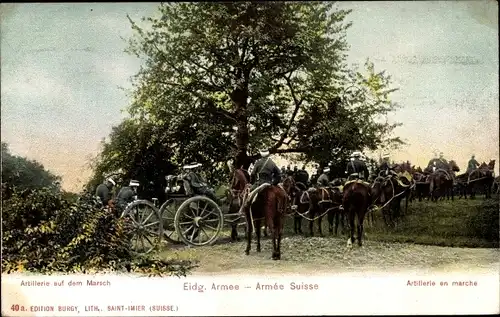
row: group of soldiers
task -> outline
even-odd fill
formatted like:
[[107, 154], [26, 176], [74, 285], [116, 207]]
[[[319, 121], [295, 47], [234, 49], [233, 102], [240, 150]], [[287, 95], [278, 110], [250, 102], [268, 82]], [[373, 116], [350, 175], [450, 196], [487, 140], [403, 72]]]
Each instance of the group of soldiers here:
[[[326, 167], [322, 171], [318, 171], [310, 177], [304, 165], [300, 171], [296, 166], [291, 170], [290, 165], [285, 169], [284, 167], [280, 170], [274, 161], [270, 158], [268, 150], [260, 150], [261, 157], [251, 169], [250, 173], [251, 177], [251, 181], [253, 185], [251, 189], [252, 190], [265, 183], [277, 184], [279, 182], [284, 178], [289, 176], [293, 177], [299, 187], [303, 187], [304, 190], [306, 186], [316, 185], [321, 186], [328, 186], [332, 185], [337, 186], [341, 184], [331, 183], [330, 176], [330, 167]], [[367, 165], [361, 152], [360, 151], [356, 151], [351, 154], [350, 160], [347, 164], [346, 169], [346, 173], [348, 176], [347, 180], [356, 179], [367, 180], [369, 173]], [[334, 183], [338, 183], [340, 180], [336, 179]]]
[[[330, 167], [328, 166], [321, 171], [317, 171], [310, 177], [304, 165], [300, 171], [296, 165], [293, 170], [288, 166], [285, 170], [285, 167], [279, 168], [271, 158], [269, 150], [260, 150], [261, 157], [250, 169], [251, 182], [252, 184], [251, 190], [255, 189], [262, 184], [267, 183], [276, 185], [286, 177], [290, 176], [294, 178], [298, 186], [305, 190], [309, 186], [337, 186], [341, 185], [340, 179], [330, 180]], [[137, 198], [137, 190], [139, 186], [139, 182], [135, 180], [130, 180], [129, 184], [119, 190], [117, 195], [113, 198], [112, 192], [117, 183], [112, 178], [108, 178], [96, 188], [96, 194], [100, 199], [103, 205], [117, 207], [118, 210], [122, 209], [129, 203], [133, 201]], [[201, 169], [202, 165], [198, 163], [192, 163], [183, 167], [184, 172], [183, 179], [187, 180], [191, 188], [195, 194], [207, 196], [219, 204], [220, 200], [216, 197], [215, 192], [207, 183], [201, 175]], [[374, 170], [369, 170], [363, 154], [359, 151], [354, 151], [351, 156], [346, 166], [347, 180], [358, 179], [367, 181], [370, 174], [374, 175]], [[387, 175], [394, 172], [393, 167], [389, 161], [389, 154], [385, 152], [382, 157], [382, 161], [378, 169], [378, 174]], [[429, 161], [428, 168], [449, 170], [449, 166], [441, 151], [439, 158], [435, 158]], [[468, 163], [467, 173], [469, 173], [475, 170], [479, 165], [473, 154]]]
[[[111, 207], [117, 211], [123, 210], [127, 205], [137, 199], [137, 192], [140, 184], [137, 180], [130, 180], [128, 185], [121, 188], [114, 198], [113, 195], [113, 190], [116, 185], [115, 181], [112, 177], [108, 177], [104, 182], [97, 187], [95, 195], [99, 198], [103, 206], [107, 206]], [[198, 195], [204, 195], [210, 198], [220, 205], [220, 200], [216, 196], [214, 190], [208, 186], [208, 185], [201, 175], [201, 170], [202, 164], [198, 163], [191, 163], [183, 167], [184, 172], [183, 179], [189, 182], [190, 188]]]

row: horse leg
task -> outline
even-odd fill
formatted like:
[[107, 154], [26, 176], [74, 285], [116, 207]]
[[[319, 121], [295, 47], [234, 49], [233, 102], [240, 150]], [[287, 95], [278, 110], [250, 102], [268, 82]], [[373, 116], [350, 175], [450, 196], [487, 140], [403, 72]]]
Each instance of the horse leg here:
[[256, 248], [257, 252], [261, 252], [261, 225], [262, 227], [261, 221], [262, 223], [261, 219], [257, 219], [256, 221], [255, 219], [255, 227], [260, 229], [256, 230], [257, 243]]
[[338, 232], [339, 223], [340, 219], [340, 215], [338, 209], [335, 213], [335, 236], [337, 236]]
[[311, 219], [309, 220], [309, 224], [310, 236], [313, 237], [314, 235], [314, 222], [315, 212], [311, 210], [313, 212], [309, 213], [311, 214]]
[[324, 215], [321, 215], [318, 219], [318, 226], [319, 236], [323, 237], [324, 236], [322, 232], [322, 219]]
[[237, 230], [237, 222], [233, 223], [231, 223], [231, 241], [239, 241]]
[[332, 236], [333, 235], [334, 219], [334, 218], [336, 214], [333, 210], [329, 210], [327, 214], [327, 218], [329, 226], [329, 232]]
[[253, 225], [249, 215], [249, 213], [252, 211], [250, 210], [247, 215], [246, 217], [247, 227], [247, 246], [245, 252], [246, 255], [249, 255], [251, 248], [251, 243], [253, 230], [252, 227]]
[[355, 213], [353, 209], [352, 211], [352, 207], [349, 207], [348, 212], [348, 216], [350, 227], [350, 236], [347, 243], [348, 247], [351, 247], [353, 242], [355, 241], [354, 235], [355, 227], [355, 217], [354, 219]]
[[298, 234], [298, 216], [296, 215], [294, 215], [294, 233], [297, 234]]
[[363, 227], [364, 218], [365, 214], [364, 210], [359, 210], [357, 214], [358, 218], [358, 246], [361, 247], [362, 247], [362, 240], [364, 228]]

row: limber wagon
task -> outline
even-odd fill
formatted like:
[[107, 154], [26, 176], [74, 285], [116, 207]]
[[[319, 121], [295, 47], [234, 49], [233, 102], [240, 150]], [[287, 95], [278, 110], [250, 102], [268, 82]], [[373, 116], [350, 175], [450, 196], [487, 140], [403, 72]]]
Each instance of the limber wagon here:
[[201, 246], [215, 244], [226, 222], [232, 225], [244, 225], [244, 220], [238, 212], [229, 213], [230, 207], [226, 197], [220, 199], [223, 205], [219, 206], [215, 201], [204, 195], [198, 195], [194, 193], [188, 181], [184, 179], [184, 175], [170, 175], [165, 177], [167, 182], [165, 190], [167, 200], [158, 208], [158, 199], [154, 198], [152, 200], [138, 199], [129, 204], [123, 211], [121, 216], [130, 219], [133, 229], [132, 247], [134, 252], [141, 254], [149, 253], [164, 241], [176, 244], [182, 243], [192, 246]]

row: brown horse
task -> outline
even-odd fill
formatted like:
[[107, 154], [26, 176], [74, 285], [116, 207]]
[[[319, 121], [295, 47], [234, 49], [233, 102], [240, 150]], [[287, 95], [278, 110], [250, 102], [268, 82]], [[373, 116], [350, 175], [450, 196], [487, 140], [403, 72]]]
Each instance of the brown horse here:
[[362, 247], [363, 227], [364, 218], [371, 203], [371, 190], [368, 184], [358, 181], [348, 182], [344, 187], [343, 200], [343, 207], [346, 212], [347, 213], [350, 227], [350, 236], [347, 243], [348, 246], [352, 246], [352, 242], [354, 242], [355, 221], [357, 218], [357, 225], [358, 245]]
[[[250, 181], [250, 176], [248, 172], [242, 168], [234, 170], [230, 188], [228, 196], [229, 208], [229, 214], [236, 214], [240, 210], [243, 198], [244, 191]], [[239, 219], [234, 219], [236, 220], [230, 222], [231, 224], [231, 240], [234, 241], [238, 240], [237, 228]]]
[[[329, 226], [329, 233], [337, 235], [338, 231], [339, 223], [343, 224], [342, 225], [342, 230], [345, 230], [346, 225], [345, 224], [345, 213], [342, 207], [343, 193], [339, 187], [334, 186], [329, 189], [330, 198], [331, 202], [328, 207], [329, 207], [327, 214]], [[335, 221], [335, 232], [334, 229], [334, 219]]]
[[309, 225], [310, 237], [314, 236], [314, 221], [317, 220], [319, 236], [323, 236], [321, 222], [322, 224], [322, 219], [327, 212], [326, 208], [330, 198], [330, 194], [327, 188], [319, 187], [315, 188], [310, 188], [306, 191], [302, 192], [301, 196], [300, 201], [301, 206], [307, 206], [307, 209], [298, 211], [301, 212], [301, 216], [309, 221]]
[[496, 160], [490, 160], [489, 165], [483, 162], [478, 169], [475, 170], [470, 173], [467, 180], [467, 184], [468, 190], [472, 199], [475, 198], [476, 191], [483, 191], [485, 195], [485, 198], [491, 198], [491, 194], [493, 185], [495, 181], [493, 172]]
[[437, 202], [440, 198], [444, 198], [446, 196], [454, 201], [454, 193], [453, 191], [454, 175], [451, 173], [461, 171], [455, 161], [451, 160], [448, 164], [449, 168], [447, 170], [439, 168], [432, 173], [430, 177], [430, 192], [431, 200]]
[[252, 233], [255, 228], [257, 240], [257, 252], [261, 251], [261, 231], [262, 219], [271, 231], [273, 246], [272, 259], [277, 260], [281, 259], [281, 242], [283, 231], [284, 221], [288, 200], [288, 194], [281, 186], [269, 185], [261, 190], [249, 207], [243, 208], [247, 223], [247, 246], [245, 251], [245, 255], [249, 255], [251, 248]]
[[[408, 195], [409, 187], [404, 187], [400, 185], [397, 179], [393, 176], [390, 175], [386, 177], [377, 177], [371, 187], [372, 202], [375, 205], [379, 206], [385, 222], [387, 226], [393, 226], [396, 219], [400, 216], [401, 202], [404, 197]], [[406, 202], [406, 208], [405, 213], [407, 213], [407, 208], [408, 204]]]
[[[424, 198], [428, 197], [428, 195], [430, 191], [430, 184], [429, 175], [425, 175], [420, 168], [413, 174], [413, 178], [415, 182], [415, 190], [414, 188], [415, 195], [418, 199], [420, 202]], [[417, 171], [420, 169], [420, 172]]]

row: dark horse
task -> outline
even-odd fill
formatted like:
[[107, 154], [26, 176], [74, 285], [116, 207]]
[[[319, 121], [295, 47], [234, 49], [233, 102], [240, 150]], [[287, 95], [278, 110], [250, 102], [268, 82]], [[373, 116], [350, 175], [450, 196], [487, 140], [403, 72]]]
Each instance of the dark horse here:
[[460, 171], [460, 169], [452, 159], [449, 163], [449, 170], [439, 169], [435, 170], [433, 174], [431, 174], [430, 179], [430, 192], [431, 200], [436, 201], [440, 198], [446, 196], [454, 201], [453, 182], [453, 177], [450, 173]]
[[323, 187], [318, 187], [316, 188], [310, 188], [302, 193], [300, 200], [300, 206], [307, 206], [308, 209], [304, 208], [298, 212], [301, 212], [301, 216], [309, 221], [309, 226], [310, 236], [314, 236], [314, 221], [317, 220], [319, 236], [323, 236], [321, 223], [324, 216], [328, 211], [330, 200], [330, 193], [327, 188]]
[[487, 166], [484, 162], [478, 169], [471, 172], [468, 176], [467, 185], [471, 199], [475, 198], [476, 191], [483, 191], [485, 195], [485, 198], [491, 198], [491, 194], [493, 186], [495, 181], [493, 172], [495, 164], [495, 160], [491, 160]]
[[[251, 248], [252, 233], [255, 228], [257, 240], [257, 252], [261, 252], [261, 230], [262, 220], [264, 220], [267, 227], [271, 230], [271, 234], [273, 242], [272, 260], [277, 260], [281, 259], [281, 241], [283, 232], [284, 220], [288, 202], [288, 199], [291, 188], [286, 186], [289, 184], [284, 182], [283, 186], [268, 185], [259, 191], [255, 199], [248, 208], [243, 208], [247, 224], [247, 247], [244, 254], [249, 255]], [[249, 192], [249, 186], [247, 185], [245, 190]]]
[[[228, 197], [229, 209], [229, 214], [236, 214], [240, 209], [243, 199], [244, 191], [247, 185], [250, 181], [250, 176], [248, 172], [242, 168], [234, 170]], [[237, 231], [238, 221], [236, 220], [231, 223], [231, 240], [233, 241], [238, 240], [238, 236]]]
[[347, 243], [348, 247], [352, 246], [352, 242], [354, 241], [355, 219], [357, 219], [358, 246], [362, 246], [363, 226], [364, 219], [369, 207], [371, 204], [371, 189], [369, 185], [360, 181], [355, 180], [349, 182], [344, 186], [343, 195], [343, 207], [346, 212], [347, 213], [350, 227], [350, 236]]

